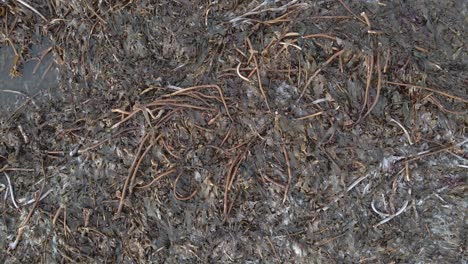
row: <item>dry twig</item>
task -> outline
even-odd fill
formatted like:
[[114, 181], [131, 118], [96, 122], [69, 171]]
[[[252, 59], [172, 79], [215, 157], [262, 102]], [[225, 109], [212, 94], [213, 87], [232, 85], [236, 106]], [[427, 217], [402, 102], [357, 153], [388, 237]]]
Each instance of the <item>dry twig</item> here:
[[179, 173], [179, 174], [174, 182], [173, 190], [173, 194], [176, 199], [182, 201], [186, 201], [191, 199], [196, 195], [198, 191], [196, 190], [194, 191], [189, 195], [185, 197], [180, 196], [177, 192], [177, 185], [178, 181], [182, 174], [183, 173]]
[[17, 246], [21, 239], [27, 224], [31, 218], [33, 213], [41, 199], [42, 194], [45, 186], [46, 178], [45, 172], [43, 171], [44, 176], [44, 180], [42, 184], [41, 189], [37, 195], [36, 194], [36, 199], [27, 216], [25, 220], [21, 223], [19, 228], [18, 229], [16, 237], [14, 242], [9, 243], [9, 249], [11, 250], [15, 250]]
[[468, 103], [468, 99], [463, 98], [453, 95], [447, 93], [439, 90], [427, 87], [416, 85], [397, 82], [385, 81], [385, 83], [399, 86], [407, 88], [411, 88], [424, 90], [432, 92], [449, 98], [453, 99], [457, 101], [460, 101], [464, 103]]
[[116, 217], [119, 217], [123, 207], [124, 201], [126, 196], [127, 188], [133, 175], [133, 173], [137, 166], [142, 149], [147, 139], [149, 138], [150, 134], [146, 134], [141, 141], [133, 162], [129, 170], [129, 172], [126, 180], [122, 189], [120, 200], [117, 212], [116, 213]]
[[308, 87], [316, 76], [322, 71], [324, 67], [331, 63], [334, 59], [342, 54], [345, 50], [341, 50], [332, 55], [320, 68], [316, 70], [313, 74], [307, 81], [298, 99], [297, 98], [297, 103], [303, 97]]
[[266, 94], [263, 88], [262, 82], [260, 74], [260, 69], [258, 65], [258, 64], [252, 44], [249, 38], [246, 38], [249, 48], [249, 50], [253, 59], [256, 71], [257, 77], [258, 82], [260, 91], [264, 99], [266, 105], [269, 112], [271, 112], [271, 111], [267, 98]]
[[283, 141], [282, 145], [281, 145], [284, 158], [286, 162], [287, 167], [288, 179], [285, 189], [283, 199], [283, 203], [286, 201], [292, 178], [292, 173], [289, 158], [289, 156], [286, 150], [285, 144], [283, 139]]

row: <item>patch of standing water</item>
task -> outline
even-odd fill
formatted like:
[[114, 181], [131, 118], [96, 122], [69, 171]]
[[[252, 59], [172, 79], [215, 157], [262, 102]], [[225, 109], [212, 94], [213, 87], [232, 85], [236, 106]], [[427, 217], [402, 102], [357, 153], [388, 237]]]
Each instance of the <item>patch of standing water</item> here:
[[13, 49], [8, 45], [4, 44], [0, 46], [0, 110], [1, 116], [11, 113], [27, 100], [31, 97], [36, 97], [45, 95], [53, 88], [58, 87], [58, 69], [56, 64], [53, 59], [51, 51], [41, 58], [42, 54], [51, 46], [47, 41], [43, 41], [42, 43], [33, 45], [29, 50], [29, 59], [19, 68], [21, 75], [17, 77], [11, 77], [10, 72], [13, 67], [15, 56]]

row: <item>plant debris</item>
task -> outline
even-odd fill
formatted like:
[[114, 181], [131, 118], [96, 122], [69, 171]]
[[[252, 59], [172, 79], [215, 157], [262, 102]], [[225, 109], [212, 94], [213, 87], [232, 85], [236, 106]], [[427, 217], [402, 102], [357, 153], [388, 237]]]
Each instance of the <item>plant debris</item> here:
[[[0, 119], [0, 261], [19, 262], [232, 263], [336, 262], [383, 263], [409, 262], [466, 263], [465, 192], [468, 163], [467, 112], [467, 25], [462, 17], [468, 10], [463, 1], [307, 1], [303, 0], [227, 1], [86, 1], [80, 0], [60, 1], [12, 0], [0, 2], [0, 52], [12, 51], [11, 56], [1, 56], [12, 81], [20, 76], [27, 62], [46, 63], [46, 55], [54, 59], [45, 69], [58, 68], [58, 84], [35, 92], [1, 89], [17, 97], [20, 103], [3, 110]], [[35, 42], [47, 45], [37, 56], [28, 52]]]

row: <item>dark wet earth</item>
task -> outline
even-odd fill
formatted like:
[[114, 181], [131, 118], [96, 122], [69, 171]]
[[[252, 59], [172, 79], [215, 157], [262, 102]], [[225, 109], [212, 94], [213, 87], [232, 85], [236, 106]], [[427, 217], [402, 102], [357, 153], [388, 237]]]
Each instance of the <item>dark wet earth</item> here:
[[0, 259], [4, 263], [339, 263], [466, 263], [466, 178], [468, 165], [467, 108], [468, 62], [467, 47], [468, 4], [463, 1], [181, 1], [27, 1], [0, 2]]

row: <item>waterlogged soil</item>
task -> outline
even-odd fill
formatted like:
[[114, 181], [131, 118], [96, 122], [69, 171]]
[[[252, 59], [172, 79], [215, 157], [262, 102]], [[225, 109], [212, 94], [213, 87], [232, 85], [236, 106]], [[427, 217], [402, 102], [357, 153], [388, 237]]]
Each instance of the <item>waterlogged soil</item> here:
[[[32, 92], [22, 89], [19, 103], [0, 115], [0, 260], [5, 263], [417, 263], [466, 263], [466, 177], [468, 165], [467, 112], [468, 58], [466, 50], [468, 5], [463, 1], [182, 1], [28, 1], [29, 5], [13, 0], [0, 4], [0, 52], [14, 49], [19, 56], [10, 55], [9, 78], [2, 77], [2, 90], [16, 90], [9, 86], [20, 78], [31, 79], [25, 65], [32, 59], [50, 55], [58, 70], [58, 84]], [[39, 38], [44, 45], [41, 56], [29, 51]]]

